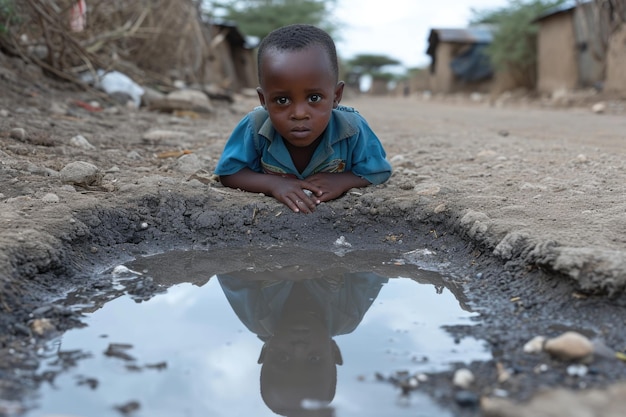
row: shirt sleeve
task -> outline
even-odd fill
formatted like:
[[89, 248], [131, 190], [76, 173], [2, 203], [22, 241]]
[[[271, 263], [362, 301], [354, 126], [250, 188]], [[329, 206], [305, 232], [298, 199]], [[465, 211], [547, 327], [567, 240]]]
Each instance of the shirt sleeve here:
[[255, 139], [254, 124], [251, 119], [251, 115], [246, 115], [235, 128], [231, 134], [225, 146], [214, 173], [219, 176], [235, 174], [242, 169], [247, 167], [256, 172], [261, 172], [261, 156], [255, 144]]
[[356, 137], [352, 154], [353, 161], [352, 172], [356, 175], [365, 179], [372, 184], [381, 184], [388, 180], [392, 172], [392, 166], [386, 158], [386, 153], [379, 139], [363, 118], [357, 114], [359, 121], [359, 132]]

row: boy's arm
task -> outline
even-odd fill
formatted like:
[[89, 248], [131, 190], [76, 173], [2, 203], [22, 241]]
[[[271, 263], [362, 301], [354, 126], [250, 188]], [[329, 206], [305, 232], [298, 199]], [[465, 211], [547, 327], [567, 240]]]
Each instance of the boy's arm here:
[[[322, 195], [323, 191], [319, 186], [311, 182], [294, 178], [256, 172], [248, 168], [244, 168], [233, 174], [220, 176], [220, 182], [225, 186], [232, 188], [236, 188], [251, 192], [262, 193], [272, 196], [295, 212], [309, 213], [315, 210], [317, 204], [321, 202], [318, 196]], [[313, 194], [310, 198], [304, 190], [310, 190]]]

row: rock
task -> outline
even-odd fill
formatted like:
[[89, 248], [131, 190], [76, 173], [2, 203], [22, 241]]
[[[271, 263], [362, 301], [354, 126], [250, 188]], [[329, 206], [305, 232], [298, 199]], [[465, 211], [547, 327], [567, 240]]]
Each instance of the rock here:
[[464, 389], [469, 388], [473, 382], [474, 382], [475, 378], [473, 374], [470, 370], [465, 368], [461, 368], [456, 371], [453, 377], [453, 382], [454, 386]]
[[543, 351], [544, 344], [546, 340], [546, 337], [542, 336], [536, 336], [524, 345], [523, 350], [526, 353], [538, 353]]
[[40, 319], [35, 319], [30, 323], [30, 327], [33, 332], [39, 336], [42, 336], [56, 331], [56, 328], [49, 319], [43, 318], [38, 318]]
[[566, 371], [569, 376], [578, 377], [582, 377], [586, 376], [589, 370], [587, 366], [580, 364], [573, 364], [569, 366], [568, 366], [566, 370]]
[[598, 114], [604, 113], [606, 110], [606, 103], [602, 102], [597, 102], [599, 103], [595, 103], [592, 107], [592, 111], [595, 113]]
[[58, 203], [60, 200], [58, 196], [56, 194], [52, 193], [46, 193], [41, 199], [43, 202], [48, 203]]
[[576, 332], [568, 331], [557, 337], [546, 341], [544, 345], [544, 350], [557, 359], [566, 360], [583, 360], [589, 358], [593, 353], [593, 344], [588, 338]]
[[447, 210], [447, 207], [445, 203], [442, 203], [438, 205], [434, 208], [434, 213], [437, 214], [444, 212]]
[[198, 171], [206, 168], [206, 163], [195, 154], [186, 154], [177, 159], [174, 165], [176, 171], [182, 173], [186, 175], [191, 175]]
[[101, 184], [103, 174], [98, 167], [89, 163], [81, 161], [77, 161], [67, 164], [60, 172], [61, 180], [66, 183], [83, 186], [96, 186]]
[[24, 142], [26, 139], [26, 130], [23, 128], [14, 128], [12, 129], [11, 129], [9, 134], [11, 138]]
[[204, 92], [190, 89], [183, 90], [176, 90], [161, 99], [152, 96], [149, 106], [151, 110], [166, 112], [173, 112], [176, 110], [188, 110], [200, 113], [212, 113], [214, 110], [209, 98]]
[[97, 148], [90, 143], [88, 141], [85, 137], [81, 135], [78, 135], [71, 138], [70, 143], [72, 146], [83, 149], [88, 150], [94, 150]]
[[188, 139], [189, 135], [183, 132], [164, 130], [155, 129], [150, 131], [146, 133], [142, 136], [142, 141], [154, 144], [162, 142], [172, 142], [177, 144], [179, 141]]

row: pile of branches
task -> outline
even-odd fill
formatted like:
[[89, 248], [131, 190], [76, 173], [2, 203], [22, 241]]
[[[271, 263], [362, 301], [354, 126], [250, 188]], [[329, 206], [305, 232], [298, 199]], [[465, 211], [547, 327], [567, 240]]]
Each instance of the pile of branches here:
[[[0, 38], [0, 47], [5, 51], [40, 66], [46, 72], [62, 79], [83, 85], [81, 78], [87, 71], [95, 75], [97, 70], [124, 72], [137, 82], [145, 84], [171, 85], [175, 79], [191, 82], [198, 82], [206, 78], [206, 62], [210, 52], [210, 29], [203, 23], [198, 2], [193, 0], [82, 0], [1, 0], [5, 5], [4, 14], [8, 14], [7, 3], [11, 5], [10, 16], [3, 16]], [[86, 15], [76, 14], [82, 10], [80, 6], [86, 6]]]

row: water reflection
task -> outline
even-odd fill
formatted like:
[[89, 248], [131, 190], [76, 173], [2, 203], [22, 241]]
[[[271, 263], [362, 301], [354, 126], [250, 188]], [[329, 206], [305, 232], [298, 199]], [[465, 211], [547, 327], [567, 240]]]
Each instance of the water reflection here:
[[[258, 361], [262, 365], [260, 373], [261, 395], [266, 405], [277, 414], [288, 416], [332, 415], [328, 406], [335, 396], [337, 377], [337, 366], [343, 364], [341, 352], [333, 337], [352, 332], [361, 321], [388, 278], [369, 272], [333, 271], [332, 275], [315, 279], [306, 279], [302, 271], [282, 270], [274, 272], [253, 272], [247, 271], [218, 275], [219, 282], [231, 306], [244, 325], [264, 342]], [[314, 408], [303, 408], [307, 403]]]
[[[388, 253], [357, 251], [339, 256], [333, 253], [292, 248], [244, 248], [213, 251], [180, 251], [144, 257], [125, 264], [129, 269], [141, 272], [142, 276], [115, 276], [109, 271], [101, 276], [115, 285], [103, 287], [100, 302], [86, 294], [72, 298], [86, 313], [85, 328], [68, 331], [59, 342], [59, 359], [67, 352], [84, 352], [80, 359], [59, 371], [52, 357], [48, 369], [58, 374], [50, 386], [42, 386], [38, 410], [28, 413], [28, 417], [56, 415], [97, 415], [101, 417], [120, 417], [116, 406], [137, 403], [142, 407], [133, 416], [167, 417], [173, 415], [230, 417], [248, 415], [327, 416], [354, 417], [450, 415], [420, 392], [411, 392], [412, 406], [397, 406], [397, 388], [376, 380], [376, 372], [391, 373], [401, 370], [413, 372], [437, 372], [448, 368], [450, 363], [487, 358], [483, 345], [472, 338], [455, 341], [441, 326], [467, 325], [470, 316], [460, 286], [435, 272], [423, 270]], [[112, 344], [123, 344], [134, 359], [130, 361], [106, 354]], [[151, 280], [166, 291], [149, 295], [140, 290]], [[147, 365], [166, 364], [157, 370]], [[97, 381], [88, 388], [82, 381]]]

